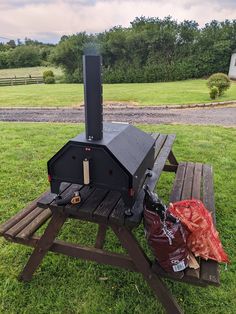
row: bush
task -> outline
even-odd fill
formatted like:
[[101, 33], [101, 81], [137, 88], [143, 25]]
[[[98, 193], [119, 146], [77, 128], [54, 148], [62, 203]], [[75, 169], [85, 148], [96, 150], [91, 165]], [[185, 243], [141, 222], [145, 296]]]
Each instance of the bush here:
[[0, 69], [4, 69], [8, 68], [9, 59], [8, 52], [2, 51], [0, 51]]
[[211, 88], [209, 94], [210, 94], [210, 98], [212, 99], [216, 99], [217, 98], [219, 94], [219, 90], [218, 87], [214, 86], [212, 87]]
[[49, 77], [53, 77], [54, 79], [54, 74], [52, 70], [47, 70], [43, 72], [43, 76], [44, 82], [46, 78]]
[[44, 79], [45, 84], [54, 84], [55, 82], [55, 78], [52, 76], [46, 76]]
[[207, 85], [211, 90], [213, 87], [217, 87], [218, 89], [219, 96], [223, 95], [224, 92], [229, 88], [231, 83], [229, 78], [226, 74], [222, 73], [216, 73], [212, 75], [211, 75], [208, 80]]
[[39, 66], [41, 61], [40, 59], [39, 52], [38, 48], [33, 46], [28, 46], [22, 45], [10, 50], [8, 54], [8, 61], [9, 67], [13, 68], [18, 67], [30, 67]]

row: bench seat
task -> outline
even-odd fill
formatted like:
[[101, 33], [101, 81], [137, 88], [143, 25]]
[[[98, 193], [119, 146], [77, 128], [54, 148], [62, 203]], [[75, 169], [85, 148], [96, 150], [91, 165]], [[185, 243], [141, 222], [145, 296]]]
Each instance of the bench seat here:
[[[213, 183], [213, 173], [212, 168], [210, 165], [199, 163], [185, 162], [179, 164], [178, 167], [174, 183], [170, 197], [170, 202], [175, 202], [188, 199], [200, 199], [204, 204], [207, 209], [211, 212], [214, 224], [216, 223], [214, 198]], [[199, 258], [198, 260], [200, 268], [196, 270], [188, 268], [185, 271], [174, 274], [167, 273], [161, 268], [157, 262], [153, 263], [153, 268], [158, 275], [179, 281], [202, 286], [212, 285], [219, 286], [219, 266], [217, 262], [209, 259], [208, 261]]]

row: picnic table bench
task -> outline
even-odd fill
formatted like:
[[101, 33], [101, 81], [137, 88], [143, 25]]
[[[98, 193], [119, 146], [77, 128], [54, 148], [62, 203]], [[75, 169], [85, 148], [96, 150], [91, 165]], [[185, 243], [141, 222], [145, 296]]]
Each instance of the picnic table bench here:
[[[166, 273], [156, 261], [150, 260], [133, 234], [133, 230], [141, 224], [143, 216], [143, 203], [144, 191], [141, 189], [132, 210], [133, 216], [126, 216], [124, 203], [119, 192], [85, 186], [80, 186], [73, 184], [64, 184], [61, 190], [61, 196], [65, 197], [68, 192], [80, 189], [82, 200], [80, 204], [74, 205], [59, 206], [54, 202], [55, 194], [46, 192], [13, 217], [0, 226], [0, 234], [10, 241], [33, 247], [33, 252], [19, 277], [24, 281], [29, 281], [48, 251], [59, 253], [69, 256], [115, 266], [141, 273], [168, 313], [174, 314], [183, 312], [163, 281], [161, 277], [165, 277], [180, 281], [202, 286], [213, 285], [219, 285], [218, 263], [211, 260], [199, 260], [200, 268], [196, 270], [188, 268], [184, 271], [176, 274]], [[150, 189], [154, 189], [163, 171], [171, 171], [176, 173], [173, 189], [170, 198], [171, 202], [192, 198], [201, 199], [205, 205], [212, 213], [215, 223], [215, 213], [212, 170], [211, 166], [198, 163], [185, 162], [179, 164], [174, 155], [172, 149], [175, 138], [173, 134], [167, 135], [158, 133], [151, 135], [156, 139], [155, 150], [155, 163], [150, 176], [146, 177], [143, 183], [149, 185]], [[92, 222], [98, 224], [98, 231], [94, 247], [87, 247], [55, 239], [67, 219], [77, 219]], [[107, 228], [111, 228], [127, 253], [120, 254], [103, 250]], [[37, 235], [37, 230], [48, 223], [42, 236]]]

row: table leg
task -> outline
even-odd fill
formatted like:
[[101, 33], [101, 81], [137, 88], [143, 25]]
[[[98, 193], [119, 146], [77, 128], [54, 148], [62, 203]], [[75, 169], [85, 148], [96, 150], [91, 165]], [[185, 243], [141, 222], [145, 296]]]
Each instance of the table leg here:
[[138, 270], [143, 276], [158, 298], [166, 310], [167, 314], [183, 314], [183, 312], [179, 306], [173, 295], [170, 292], [163, 281], [162, 281], [158, 275], [154, 273], [151, 267], [151, 262], [146, 255], [131, 231], [130, 231], [124, 227], [115, 227], [115, 225], [112, 229], [119, 239], [122, 245], [128, 252]]
[[52, 245], [56, 237], [65, 221], [67, 217], [67, 215], [58, 211], [59, 212], [54, 212], [50, 221], [44, 233], [39, 240], [35, 248], [28, 261], [19, 277], [19, 280], [26, 281], [30, 281], [32, 278], [33, 274], [39, 266], [44, 257]]
[[179, 166], [178, 165], [178, 161], [176, 159], [175, 155], [174, 155], [172, 150], [171, 150], [168, 156], [168, 161], [169, 159], [170, 164], [175, 165]]
[[100, 249], [102, 249], [104, 245], [106, 234], [107, 229], [107, 225], [101, 224], [99, 224], [99, 227], [96, 240], [95, 247], [95, 248]]
[[178, 164], [178, 163], [172, 151], [173, 150], [171, 150], [168, 156], [168, 158], [167, 158], [170, 164], [165, 164], [164, 168], [163, 169], [164, 171], [171, 172], [175, 172], [175, 173], [177, 172]]

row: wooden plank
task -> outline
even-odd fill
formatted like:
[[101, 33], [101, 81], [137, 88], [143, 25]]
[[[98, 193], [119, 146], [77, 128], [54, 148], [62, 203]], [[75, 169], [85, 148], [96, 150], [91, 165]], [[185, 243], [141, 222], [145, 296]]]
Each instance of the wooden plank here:
[[57, 211], [59, 212], [54, 212], [50, 221], [43, 235], [40, 237], [34, 250], [27, 262], [21, 274], [20, 273], [19, 279], [26, 282], [31, 280], [33, 274], [39, 266], [45, 256], [52, 245], [55, 239], [64, 223], [67, 218], [67, 214]]
[[201, 163], [197, 163], [195, 164], [194, 173], [193, 181], [192, 192], [192, 198], [199, 200], [201, 199], [201, 187], [202, 169], [203, 165]]
[[[183, 199], [191, 199], [192, 197], [192, 183], [194, 179], [194, 172], [195, 164], [191, 163], [180, 163], [177, 172], [172, 192], [170, 198], [170, 202], [175, 202], [179, 201]], [[191, 281], [195, 282], [200, 279], [199, 278], [200, 274], [198, 269], [187, 268], [184, 272], [185, 276], [184, 276], [186, 281]], [[198, 175], [198, 172], [195, 173]], [[200, 188], [199, 186], [199, 190], [200, 192]]]
[[122, 227], [118, 227], [112, 226], [114, 232], [120, 241], [122, 245], [127, 251], [129, 255], [132, 259], [139, 272], [141, 273], [157, 297], [164, 307], [168, 314], [179, 314], [183, 313], [175, 299], [165, 284], [158, 275], [157, 276], [151, 267], [151, 263], [149, 259], [145, 253], [137, 240], [131, 232], [126, 228]]
[[[63, 211], [69, 215], [69, 217], [77, 219], [82, 219], [84, 218], [80, 216], [80, 210], [83, 206], [86, 201], [87, 201], [89, 197], [91, 197], [95, 190], [95, 188], [91, 186], [84, 186], [80, 191], [81, 201], [79, 204], [75, 205], [69, 204], [64, 207], [63, 206]], [[55, 207], [54, 210], [57, 210], [57, 207]]]
[[95, 247], [95, 248], [100, 249], [102, 249], [103, 248], [106, 236], [106, 233], [108, 228], [107, 224], [99, 224], [99, 226], [96, 238]]
[[97, 208], [93, 213], [93, 215], [97, 222], [102, 222], [107, 223], [109, 216], [112, 211], [114, 207], [117, 203], [120, 198], [121, 198], [121, 194], [119, 192], [115, 191], [110, 191], [107, 195], [105, 199], [99, 205]]
[[[77, 191], [81, 192], [79, 191], [82, 189], [81, 185], [75, 184], [69, 184], [69, 186], [65, 185], [64, 184], [64, 189], [62, 189], [61, 193], [60, 191], [60, 196], [63, 198], [65, 198], [72, 193], [76, 192]], [[48, 207], [54, 210], [56, 208], [60, 209], [64, 208], [64, 205], [57, 205], [56, 201], [54, 199], [49, 205], [48, 203]]]
[[155, 143], [155, 158], [156, 158], [164, 144], [167, 137], [168, 136], [164, 134], [160, 134], [157, 139]]
[[[200, 280], [196, 277], [193, 277], [184, 275], [184, 272], [172, 273], [165, 272], [160, 266], [159, 264], [155, 262], [152, 266], [153, 269], [159, 276], [173, 280], [181, 282], [183, 282], [198, 286], [205, 287], [207, 286], [207, 283]], [[181, 274], [178, 274], [179, 273]]]
[[203, 167], [203, 199], [202, 199], [204, 204], [208, 210], [212, 213], [212, 217], [214, 222], [214, 224], [216, 224], [215, 209], [214, 195], [213, 182], [213, 171], [211, 166], [206, 164], [204, 164]]
[[208, 261], [201, 259], [200, 276], [201, 280], [207, 283], [213, 285], [218, 286], [220, 285], [219, 270], [219, 263], [213, 260], [208, 260]]
[[98, 263], [110, 265], [127, 269], [133, 271], [137, 271], [137, 269], [131, 258], [127, 256], [122, 254], [105, 251], [101, 249], [85, 247], [81, 246], [77, 244], [70, 243], [66, 243], [62, 241], [56, 240], [50, 249], [50, 251], [55, 252], [69, 256], [73, 257], [87, 260], [94, 261]]
[[35, 200], [32, 202], [27, 206], [6, 222], [0, 226], [0, 235], [3, 235], [5, 232], [16, 224], [26, 216], [33, 210], [37, 207], [37, 201], [42, 197], [48, 194], [48, 191], [46, 191]]
[[184, 200], [191, 199], [192, 195], [193, 176], [194, 172], [194, 164], [190, 162], [187, 163], [187, 164], [185, 176], [182, 193], [181, 199]]
[[166, 164], [165, 165], [163, 169], [163, 171], [170, 172], [177, 172], [178, 166], [179, 165], [174, 165], [170, 164], [172, 165]]
[[10, 80], [14, 79], [12, 80], [16, 80], [21, 79], [21, 80], [28, 79], [42, 79], [43, 81], [43, 76], [30, 76], [32, 77], [26, 76], [19, 76], [17, 77], [12, 77], [0, 78], [0, 81]]
[[[185, 176], [182, 193], [181, 198], [181, 200], [192, 199], [192, 194], [193, 188], [195, 164], [190, 162], [187, 164]], [[200, 275], [200, 269], [187, 268], [184, 272], [186, 277], [194, 279], [199, 279]], [[197, 194], [200, 190], [200, 186], [197, 186], [196, 189]], [[197, 175], [199, 175], [197, 171], [196, 174]], [[196, 179], [198, 180], [198, 176], [197, 177]], [[199, 187], [199, 191], [197, 190]], [[198, 165], [197, 168], [198, 170]]]
[[14, 237], [21, 231], [30, 223], [45, 209], [37, 207], [26, 216], [16, 224], [8, 230], [5, 232], [4, 236], [7, 237], [13, 238]]
[[125, 216], [125, 205], [122, 199], [120, 199], [114, 208], [109, 217], [109, 223], [120, 226], [124, 224]]
[[150, 133], [150, 134], [155, 140], [156, 142], [157, 140], [160, 135], [160, 133]]
[[[89, 247], [82, 246], [78, 244], [71, 243], [65, 242], [61, 240], [54, 240], [53, 244], [47, 249], [52, 252], [57, 253], [76, 258], [92, 261], [94, 261], [98, 263], [110, 265], [123, 268], [128, 270], [137, 272], [138, 271], [135, 265], [130, 257], [126, 255], [122, 254], [105, 251], [101, 249]], [[33, 247], [36, 247], [40, 239], [41, 238], [37, 236], [33, 236], [29, 239], [14, 239], [14, 242]]]
[[170, 196], [170, 202], [175, 202], [180, 200], [181, 198], [183, 186], [185, 176], [186, 168], [187, 164], [185, 163], [180, 163], [177, 170], [176, 177], [174, 182], [173, 189]]
[[163, 145], [161, 150], [159, 154], [159, 157], [163, 157], [167, 159], [169, 155], [171, 150], [176, 137], [176, 135], [174, 134], [171, 134], [167, 135], [164, 145]]
[[[172, 193], [170, 199], [171, 202], [174, 202], [183, 199], [193, 198], [200, 199], [201, 193], [201, 178], [203, 181], [203, 203], [209, 207], [213, 212], [214, 208], [214, 197], [212, 175], [212, 167], [198, 163], [194, 164], [190, 163], [187, 164], [186, 173], [185, 172], [185, 164], [181, 163], [178, 168], [176, 177]], [[219, 285], [219, 281], [218, 266], [217, 262], [211, 261], [206, 261], [201, 258], [200, 265], [200, 270], [195, 270], [188, 268], [185, 271], [185, 275], [183, 280], [194, 281], [199, 280], [207, 284], [212, 284]], [[215, 222], [215, 218], [213, 214], [213, 218]], [[184, 190], [181, 192], [182, 188]]]
[[199, 280], [200, 276], [200, 268], [196, 269], [191, 268], [187, 267], [184, 271], [185, 276], [184, 277], [191, 281], [192, 280], [196, 279]]
[[21, 231], [16, 235], [16, 238], [21, 238], [25, 239], [36, 232], [51, 216], [51, 210], [47, 208], [47, 209], [44, 210], [30, 223]]
[[179, 163], [178, 162], [172, 150], [171, 150], [168, 157], [168, 161], [169, 161], [171, 165], [176, 165], [177, 167]]
[[31, 84], [43, 83], [44, 82], [43, 77], [14, 77], [12, 78], [0, 78], [0, 86], [20, 85]]
[[[39, 207], [46, 208], [50, 207], [49, 206], [54, 200], [56, 196], [56, 194], [52, 193], [49, 190], [48, 194], [47, 194], [43, 196], [38, 200], [37, 205]], [[61, 190], [59, 194], [61, 195], [64, 192], [73, 184], [69, 183], [62, 183], [61, 186]]]
[[48, 208], [48, 207], [54, 200], [56, 196], [56, 194], [49, 192], [47, 193], [49, 194], [47, 194], [38, 201], [37, 204], [38, 207], [45, 208], [45, 209]]
[[[157, 164], [155, 168], [156, 179], [156, 183], [158, 181], [164, 168], [169, 155], [171, 150], [176, 136], [173, 134], [171, 134], [167, 136], [164, 144], [158, 154], [156, 159], [155, 164]], [[153, 190], [155, 187], [154, 185]]]
[[89, 197], [79, 209], [77, 213], [79, 219], [80, 218], [91, 220], [93, 216], [93, 213], [106, 196], [108, 192], [108, 190], [102, 189], [97, 188], [92, 194], [91, 197]]
[[[213, 171], [211, 166], [209, 165], [203, 165], [203, 193], [202, 200], [207, 209], [212, 213], [212, 217], [214, 224], [216, 224], [215, 205], [214, 197], [213, 182]], [[210, 284], [213, 284], [217, 286], [220, 284], [219, 273], [219, 266], [217, 262], [212, 260], [205, 261], [203, 258], [201, 261], [201, 272], [200, 276], [202, 280]]]

